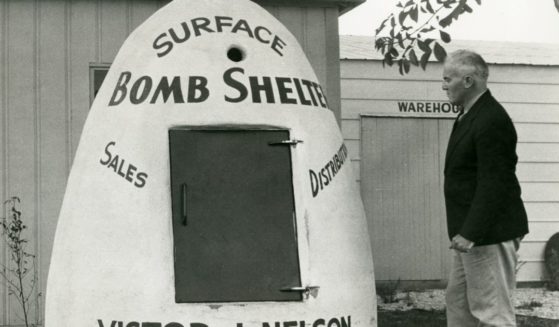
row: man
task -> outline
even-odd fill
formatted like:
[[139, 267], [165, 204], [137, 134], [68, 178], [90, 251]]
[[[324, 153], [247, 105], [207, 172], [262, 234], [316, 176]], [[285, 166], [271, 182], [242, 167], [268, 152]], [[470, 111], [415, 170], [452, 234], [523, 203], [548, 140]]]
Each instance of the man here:
[[448, 230], [454, 257], [446, 295], [448, 326], [516, 326], [514, 308], [510, 298], [515, 286], [516, 253], [521, 238], [528, 232], [527, 216], [521, 197], [521, 190], [515, 174], [517, 160], [516, 149], [517, 137], [513, 123], [504, 109], [487, 89], [488, 67], [482, 57], [472, 51], [460, 50], [449, 55], [445, 61], [443, 75], [443, 87], [451, 103], [460, 106], [462, 110], [454, 124], [447, 149], [444, 172], [445, 177], [444, 188]]

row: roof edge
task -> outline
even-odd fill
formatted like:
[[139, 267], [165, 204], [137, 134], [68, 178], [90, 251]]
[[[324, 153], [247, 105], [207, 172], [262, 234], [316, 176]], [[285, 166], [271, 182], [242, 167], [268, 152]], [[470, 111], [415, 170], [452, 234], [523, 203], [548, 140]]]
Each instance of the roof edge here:
[[367, 0], [251, 0], [261, 5], [287, 6], [292, 7], [337, 7], [339, 11], [339, 16], [351, 10], [361, 4]]

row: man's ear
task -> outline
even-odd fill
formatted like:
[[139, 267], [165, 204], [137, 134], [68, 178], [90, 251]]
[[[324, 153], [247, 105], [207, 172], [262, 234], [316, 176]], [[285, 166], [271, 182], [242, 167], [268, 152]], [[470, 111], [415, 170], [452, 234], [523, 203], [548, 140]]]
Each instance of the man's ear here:
[[474, 85], [475, 81], [473, 77], [470, 75], [466, 75], [463, 80], [465, 89], [466, 88], [470, 88]]

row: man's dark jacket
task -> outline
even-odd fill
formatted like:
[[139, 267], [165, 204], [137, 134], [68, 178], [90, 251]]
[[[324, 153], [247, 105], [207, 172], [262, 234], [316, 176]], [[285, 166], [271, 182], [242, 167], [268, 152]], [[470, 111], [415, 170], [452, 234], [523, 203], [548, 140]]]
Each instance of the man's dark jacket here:
[[478, 245], [495, 244], [514, 239], [528, 233], [527, 215], [521, 197], [521, 189], [515, 173], [517, 159], [516, 150], [517, 136], [513, 123], [504, 109], [487, 90], [476, 102], [469, 111], [460, 121], [455, 122], [447, 150], [444, 173], [445, 177], [444, 186], [448, 232], [451, 239], [458, 234]]

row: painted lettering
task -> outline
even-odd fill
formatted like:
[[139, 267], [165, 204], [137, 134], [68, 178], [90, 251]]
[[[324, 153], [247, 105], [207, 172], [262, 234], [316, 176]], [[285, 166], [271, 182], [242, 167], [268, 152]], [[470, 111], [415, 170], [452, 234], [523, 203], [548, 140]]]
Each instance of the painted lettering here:
[[338, 150], [331, 158], [328, 162], [317, 170], [309, 169], [309, 176], [310, 178], [311, 192], [314, 198], [317, 196], [319, 192], [326, 188], [327, 186], [331, 185], [335, 177], [339, 172], [342, 168], [348, 157], [347, 147], [342, 143], [341, 147]]
[[114, 106], [119, 104], [125, 99], [127, 91], [126, 86], [126, 84], [130, 81], [131, 77], [132, 76], [130, 72], [126, 71], [122, 72], [117, 82], [117, 84], [114, 91], [109, 103], [109, 106]]
[[[113, 171], [127, 181], [139, 188], [145, 187], [148, 176], [148, 174], [144, 172], [137, 172], [138, 168], [134, 165], [128, 162], [123, 158], [116, 154], [110, 149], [115, 146], [117, 142], [111, 141], [106, 144], [104, 152], [105, 152], [106, 158], [101, 158], [99, 162], [104, 166], [108, 168], [112, 168]], [[102, 321], [99, 322], [102, 324]]]
[[442, 103], [440, 102], [419, 102], [401, 101], [397, 101], [399, 112], [436, 113], [459, 113], [459, 107], [451, 104], [447, 102]]
[[297, 103], [296, 99], [290, 98], [288, 95], [292, 93], [292, 89], [285, 85], [291, 83], [291, 78], [277, 77], [275, 79], [278, 87], [278, 91], [280, 96], [280, 100], [282, 104], [295, 104]]
[[162, 52], [157, 53], [158, 57], [162, 57], [169, 53], [172, 49], [173, 47], [173, 43], [169, 41], [161, 41], [168, 35], [165, 33], [163, 33], [157, 36], [153, 43], [153, 47], [155, 50], [159, 50], [163, 49]]
[[[223, 79], [226, 85], [234, 91], [225, 93], [224, 97], [227, 102], [236, 103], [251, 99], [253, 103], [262, 103], [262, 92], [266, 97], [266, 103], [275, 103], [278, 99], [280, 104], [297, 104], [327, 108], [327, 101], [321, 87], [318, 83], [298, 78], [282, 77], [277, 77], [273, 78], [266, 76], [245, 76], [245, 69], [238, 67], [229, 68], [224, 74]], [[306, 86], [306, 94], [303, 86]], [[234, 97], [230, 92], [234, 92]], [[249, 91], [251, 96], [249, 98]]]
[[[351, 315], [346, 317], [334, 318], [329, 319], [328, 321], [322, 318], [317, 319], [312, 322], [308, 322], [303, 320], [297, 321], [277, 321], [272, 324], [268, 322], [263, 322], [261, 327], [303, 327], [307, 326], [318, 327], [351, 327]], [[237, 324], [237, 327], [242, 327], [242, 325]]]
[[274, 103], [275, 100], [270, 77], [262, 77], [262, 83], [259, 83], [257, 76], [249, 76], [250, 87], [251, 85], [252, 101], [254, 103], [262, 103], [260, 95], [262, 91], [265, 94], [267, 103]]
[[[99, 327], [105, 327], [105, 325], [104, 325], [102, 320], [100, 319], [98, 319], [98, 323]], [[116, 323], [116, 321], [112, 321], [110, 327], [115, 327]]]
[[210, 24], [210, 20], [207, 18], [203, 17], [199, 17], [191, 20], [192, 25], [195, 36], [199, 36], [202, 34], [201, 31], [202, 30], [208, 33], [214, 33], [215, 31], [208, 27]]
[[223, 32], [223, 27], [231, 27], [233, 19], [231, 17], [223, 16], [216, 16], [215, 19], [216, 25], [216, 29], [219, 33]]
[[[226, 87], [224, 97], [225, 101], [232, 103], [237, 103], [249, 100], [253, 103], [264, 103], [299, 104], [305, 106], [328, 108], [327, 100], [322, 88], [318, 83], [303, 79], [292, 77], [246, 76], [243, 67], [231, 67], [223, 73], [223, 81]], [[144, 75], [134, 77], [132, 73], [126, 71], [121, 73], [115, 86], [108, 107], [120, 105], [126, 102], [134, 105], [164, 103], [200, 103], [208, 100], [211, 94], [208, 79], [203, 76], [166, 76], [156, 77]]]
[[259, 27], [256, 27], [254, 32], [256, 39], [262, 43], [267, 44], [271, 43], [269, 42], [271, 41], [267, 38], [263, 38], [261, 32], [261, 31], [265, 31], [268, 36], [272, 36], [272, 32], [268, 29], [267, 28], [262, 26], [257, 26]]
[[151, 90], [153, 83], [151, 77], [147, 76], [142, 76], [134, 82], [130, 92], [130, 100], [132, 104], [140, 104], [146, 100]]
[[146, 173], [142, 172], [141, 172], [136, 175], [137, 180], [134, 184], [136, 187], [141, 188], [145, 186], [146, 182], [146, 180], [148, 176]]
[[231, 74], [238, 72], [244, 75], [244, 69], [236, 67], [234, 67], [227, 70], [224, 74], [224, 81], [226, 85], [231, 87], [238, 91], [239, 95], [236, 99], [225, 95], [225, 100], [228, 102], [237, 103], [242, 101], [248, 96], [248, 91], [246, 87], [241, 83], [233, 78]]
[[309, 170], [309, 174], [311, 183], [311, 188], [313, 197], [315, 197], [318, 193], [319, 192], [318, 177], [316, 173], [312, 170]]
[[237, 19], [225, 16], [215, 16], [213, 17], [197, 17], [187, 21], [181, 22], [179, 26], [173, 26], [169, 28], [164, 32], [157, 35], [154, 40], [152, 46], [158, 57], [163, 57], [170, 53], [176, 45], [186, 42], [192, 37], [200, 37], [207, 34], [216, 33], [223, 33], [244, 34], [250, 38], [254, 38], [259, 42], [268, 46], [278, 55], [283, 56], [283, 51], [286, 47], [287, 43], [269, 29], [264, 26], [259, 25], [252, 28], [248, 21], [244, 19]]
[[318, 319], [313, 323], [313, 327], [325, 326], [325, 322], [326, 323], [324, 319]]
[[163, 102], [166, 103], [168, 99], [171, 94], [173, 95], [173, 103], [184, 103], [184, 99], [182, 91], [180, 85], [180, 78], [177, 76], [174, 77], [170, 85], [169, 84], [168, 79], [165, 75], [158, 84], [155, 90], [152, 98], [149, 103], [156, 103], [157, 99], [161, 96], [163, 98]]
[[[130, 327], [183, 327], [187, 326], [194, 327], [208, 327], [208, 325], [201, 323], [191, 323], [188, 325], [184, 325], [178, 322], [171, 322], [167, 323], [157, 322], [142, 322], [132, 321], [127, 323], [126, 325], [124, 321], [118, 321], [112, 320], [110, 327], [125, 327], [123, 326]], [[98, 319], [98, 327], [108, 327], [108, 325], [104, 325], [102, 319]]]
[[302, 84], [306, 87], [311, 97], [312, 105], [317, 106], [318, 104], [315, 97], [314, 96], [312, 89], [312, 81], [302, 80]]
[[281, 56], [283, 56], [283, 54], [281, 50], [283, 50], [283, 49], [286, 44], [285, 42], [276, 35], [275, 35], [272, 42], [271, 47], [273, 50]]
[[321, 86], [317, 83], [314, 83], [313, 81], [312, 85], [318, 97], [320, 104], [323, 108], [327, 108], [327, 104], [326, 97]]
[[[209, 96], [209, 91], [207, 87], [208, 82], [206, 78], [201, 76], [190, 76], [189, 78], [188, 99], [188, 103], [196, 103], [205, 101]], [[199, 92], [199, 96], [195, 95]]]
[[113, 141], [112, 141], [108, 143], [105, 148], [105, 154], [107, 155], [107, 159], [106, 160], [100, 159], [100, 163], [103, 165], [107, 165], [111, 160], [111, 152], [109, 151], [109, 147], [112, 146], [114, 146], [116, 143]]
[[[114, 89], [113, 94], [109, 102], [109, 106], [115, 106], [120, 104], [128, 98], [131, 104], [138, 105], [144, 103], [150, 98], [149, 103], [155, 103], [161, 98], [165, 104], [172, 93], [173, 97], [173, 103], [184, 103], [182, 80], [180, 76], [176, 76], [172, 77], [172, 81], [169, 85], [169, 77], [164, 76], [157, 80], [157, 84], [154, 89], [154, 79], [149, 76], [141, 76], [136, 79], [130, 72], [122, 72]], [[202, 76], [189, 76], [185, 87], [187, 95], [187, 102], [192, 103], [204, 102], [210, 95], [207, 78]], [[132, 86], [128, 92], [128, 83], [132, 83]]]
[[189, 28], [186, 22], [182, 22], [181, 24], [183, 36], [179, 37], [176, 32], [174, 28], [172, 28], [168, 29], [170, 35], [174, 43], [182, 43], [186, 41], [190, 38], [191, 33]]
[[236, 33], [239, 31], [243, 31], [251, 38], [253, 38], [254, 37], [252, 31], [249, 26], [245, 19], [240, 19], [231, 30], [232, 33]]
[[[322, 318], [319, 318], [311, 322], [303, 320], [276, 321], [274, 322], [262, 322], [262, 327], [303, 327], [307, 326], [318, 327], [351, 327], [351, 316], [337, 318], [335, 317], [327, 320]], [[98, 327], [177, 327], [208, 327], [207, 324], [195, 322], [189, 324], [185, 324], [177, 322], [170, 322], [166, 323], [154, 321], [143, 322], [131, 321], [127, 323], [123, 321], [112, 320], [110, 325], [104, 323], [102, 319], [97, 319]], [[236, 327], [243, 327], [243, 323], [240, 322], [236, 323]]]
[[311, 101], [307, 99], [302, 87], [301, 81], [300, 80], [295, 78], [294, 81], [295, 86], [297, 91], [298, 96], [300, 100], [301, 104], [306, 105], [311, 105], [312, 103]]

